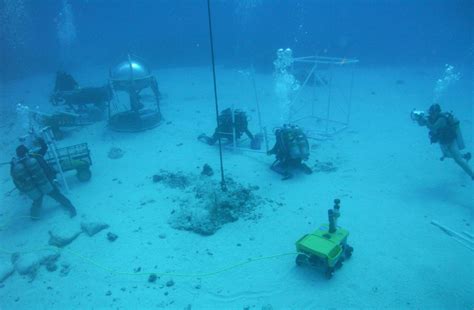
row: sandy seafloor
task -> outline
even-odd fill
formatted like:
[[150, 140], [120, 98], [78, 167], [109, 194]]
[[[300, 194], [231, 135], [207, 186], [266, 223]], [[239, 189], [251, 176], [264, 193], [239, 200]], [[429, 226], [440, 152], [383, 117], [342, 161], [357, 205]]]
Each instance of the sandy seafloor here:
[[[73, 174], [68, 174], [69, 196], [78, 209], [78, 216], [72, 220], [49, 197], [44, 201], [42, 219], [36, 223], [28, 219], [30, 201], [16, 192], [6, 194], [13, 188], [8, 165], [1, 167], [0, 241], [2, 249], [20, 252], [47, 246], [49, 229], [64, 225], [77, 225], [85, 219], [102, 220], [111, 226], [93, 237], [80, 236], [62, 252], [59, 263], [69, 263], [72, 269], [67, 276], [41, 268], [34, 280], [14, 274], [0, 285], [0, 309], [140, 309], [165, 307], [183, 309], [189, 305], [194, 309], [260, 309], [265, 305], [272, 305], [274, 309], [414, 308], [419, 309], [471, 309], [474, 304], [474, 253], [431, 224], [432, 219], [455, 230], [473, 233], [474, 217], [473, 182], [452, 161], [439, 162], [440, 152], [438, 146], [429, 144], [426, 128], [420, 128], [409, 119], [409, 112], [415, 107], [426, 109], [431, 103], [434, 84], [440, 68], [414, 68], [364, 67], [362, 63], [356, 70], [350, 126], [347, 130], [325, 141], [314, 141], [309, 164], [313, 165], [316, 160], [333, 163], [338, 169], [330, 173], [299, 174], [284, 183], [269, 167], [274, 159], [261, 153], [227, 150], [223, 153], [226, 173], [242, 183], [260, 186], [257, 195], [275, 200], [282, 206], [264, 204], [254, 212], [262, 214], [259, 220], [241, 220], [225, 225], [213, 235], [206, 237], [170, 228], [168, 218], [182, 192], [151, 181], [151, 177], [161, 169], [198, 173], [206, 162], [218, 173], [218, 149], [198, 142], [195, 137], [202, 132], [212, 133], [215, 122], [210, 68], [154, 69], [163, 95], [162, 110], [165, 120], [158, 128], [139, 133], [117, 133], [108, 129], [105, 121], [71, 131], [59, 146], [87, 142], [93, 154], [92, 179], [87, 183], [79, 183]], [[208, 277], [163, 276], [154, 284], [147, 282], [147, 276], [111, 274], [67, 251], [72, 251], [110, 269], [133, 274], [135, 268], [141, 267], [142, 272], [164, 272], [189, 274], [213, 271], [251, 258], [293, 252], [295, 241], [323, 223], [334, 198], [342, 199], [342, 216], [338, 224], [350, 230], [349, 242], [355, 249], [353, 257], [328, 281], [318, 271], [296, 267], [293, 255], [259, 261]], [[21, 126], [15, 123], [14, 107], [17, 102], [49, 109], [48, 97], [53, 86], [53, 74], [31, 78], [2, 85], [1, 162], [8, 161], [13, 156]], [[250, 128], [257, 132], [258, 126], [254, 96], [250, 81], [235, 68], [219, 67], [217, 72], [221, 107], [245, 107], [251, 117]], [[461, 121], [467, 148], [473, 150], [473, 131], [472, 95], [468, 82], [461, 80], [444, 95], [442, 103], [447, 110], [453, 109]], [[280, 124], [278, 106], [275, 102], [272, 75], [257, 74], [256, 79], [264, 126], [270, 129]], [[105, 67], [72, 72], [81, 85], [87, 86], [105, 83], [108, 71]], [[123, 158], [112, 160], [106, 155], [112, 146], [125, 150]], [[105, 238], [108, 230], [119, 236], [113, 244]], [[0, 253], [0, 259], [9, 261], [10, 255]], [[170, 287], [163, 285], [171, 278], [175, 284]]]

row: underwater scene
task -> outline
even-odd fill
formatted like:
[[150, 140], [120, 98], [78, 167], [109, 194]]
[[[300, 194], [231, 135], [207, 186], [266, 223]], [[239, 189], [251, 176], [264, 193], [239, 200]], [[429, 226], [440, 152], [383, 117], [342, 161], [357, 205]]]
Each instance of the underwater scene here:
[[474, 112], [474, 0], [459, 0], [0, 0], [0, 309], [242, 309], [247, 310], [318, 309], [474, 309]]

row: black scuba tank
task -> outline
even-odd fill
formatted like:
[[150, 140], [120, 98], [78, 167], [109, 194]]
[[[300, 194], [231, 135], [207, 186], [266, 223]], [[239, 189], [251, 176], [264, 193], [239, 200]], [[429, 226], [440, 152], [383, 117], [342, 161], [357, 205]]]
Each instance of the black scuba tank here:
[[50, 193], [54, 188], [48, 177], [46, 173], [39, 163], [37, 159], [27, 156], [26, 157], [16, 162], [12, 168], [12, 175], [19, 190], [25, 193], [33, 200], [39, 199], [42, 195]]
[[457, 132], [459, 125], [459, 121], [457, 121], [451, 113], [444, 113], [443, 112], [442, 117], [444, 117], [446, 121], [446, 126], [437, 130], [437, 137], [439, 141], [440, 144], [449, 144], [456, 140], [457, 136]]
[[297, 138], [299, 150], [301, 155], [301, 158], [305, 160], [309, 158], [309, 144], [306, 135], [300, 130], [299, 130]]
[[287, 145], [289, 156], [292, 159], [300, 159], [301, 157], [301, 153], [299, 145], [298, 146], [297, 134], [296, 130], [293, 128], [291, 129], [290, 129], [288, 134]]

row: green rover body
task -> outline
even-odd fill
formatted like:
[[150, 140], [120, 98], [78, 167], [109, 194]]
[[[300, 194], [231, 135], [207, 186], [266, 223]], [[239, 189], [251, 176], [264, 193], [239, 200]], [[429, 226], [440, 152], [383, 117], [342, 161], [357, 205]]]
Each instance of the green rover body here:
[[328, 209], [329, 224], [322, 224], [318, 229], [311, 233], [305, 235], [296, 242], [296, 247], [298, 254], [296, 258], [296, 263], [299, 267], [303, 265], [322, 266], [325, 270], [325, 274], [327, 278], [331, 278], [335, 270], [341, 267], [344, 261], [352, 256], [353, 248], [346, 243], [350, 232], [340, 227], [337, 227], [337, 219], [340, 215], [339, 211], [340, 207], [340, 199], [334, 200], [334, 208], [329, 210]]

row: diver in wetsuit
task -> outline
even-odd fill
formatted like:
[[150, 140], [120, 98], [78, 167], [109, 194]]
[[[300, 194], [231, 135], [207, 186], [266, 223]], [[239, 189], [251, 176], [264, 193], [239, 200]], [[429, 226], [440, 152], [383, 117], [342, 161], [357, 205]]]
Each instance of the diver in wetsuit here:
[[228, 142], [233, 141], [234, 133], [235, 128], [235, 139], [238, 140], [245, 133], [251, 141], [251, 149], [260, 149], [261, 143], [261, 137], [258, 135], [254, 136], [248, 129], [248, 121], [247, 116], [245, 112], [240, 110], [234, 110], [234, 116], [232, 116], [232, 110], [229, 108], [222, 111], [220, 115], [219, 114], [218, 126], [215, 130], [214, 134], [210, 137], [204, 134], [199, 135], [197, 139], [210, 145], [214, 145], [219, 138], [228, 140]]
[[93, 104], [99, 108], [103, 108], [105, 103], [109, 102], [112, 98], [112, 91], [109, 85], [105, 85], [100, 87], [80, 87], [71, 74], [61, 71], [57, 71], [54, 89], [50, 99], [53, 105], [60, 105], [64, 104], [69, 106], [77, 112], [79, 111], [86, 110], [86, 104]]
[[76, 209], [68, 199], [60, 191], [54, 182], [56, 172], [50, 167], [44, 158], [48, 148], [44, 140], [38, 137], [38, 141], [40, 148], [37, 152], [30, 152], [28, 148], [24, 145], [18, 146], [16, 150], [17, 157], [12, 160], [11, 164], [10, 173], [13, 181], [16, 187], [19, 191], [28, 195], [33, 201], [30, 213], [32, 220], [38, 219], [43, 200], [44, 195], [48, 195], [62, 205], [69, 213], [71, 218], [76, 216]]
[[276, 140], [274, 147], [266, 153], [267, 155], [276, 154], [276, 159], [270, 168], [283, 176], [283, 180], [291, 178], [292, 174], [290, 170], [295, 169], [299, 169], [307, 174], [311, 174], [312, 172], [311, 168], [306, 165], [303, 161], [307, 160], [309, 156], [309, 144], [306, 136], [298, 126], [290, 125], [285, 125], [281, 128], [277, 128], [275, 132]]
[[459, 121], [450, 113], [446, 112], [442, 112], [439, 104], [434, 104], [430, 106], [427, 118], [422, 112], [417, 111], [413, 111], [411, 115], [413, 120], [417, 121], [418, 125], [428, 127], [429, 131], [429, 135], [431, 143], [439, 143], [443, 155], [440, 159], [451, 158], [474, 180], [474, 173], [468, 163], [471, 157], [470, 153], [461, 154], [461, 152], [465, 147], [459, 125]]
[[71, 74], [68, 73], [63, 71], [58, 71], [56, 74], [54, 92], [67, 91], [71, 91], [76, 89], [79, 87], [78, 84]]

